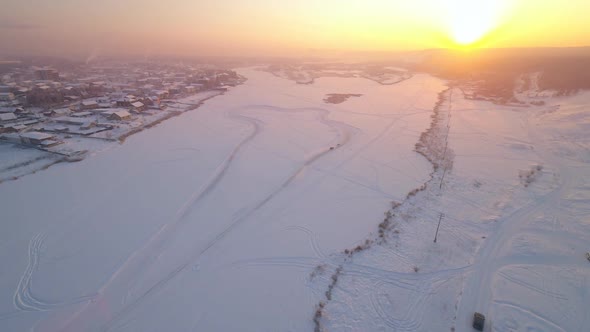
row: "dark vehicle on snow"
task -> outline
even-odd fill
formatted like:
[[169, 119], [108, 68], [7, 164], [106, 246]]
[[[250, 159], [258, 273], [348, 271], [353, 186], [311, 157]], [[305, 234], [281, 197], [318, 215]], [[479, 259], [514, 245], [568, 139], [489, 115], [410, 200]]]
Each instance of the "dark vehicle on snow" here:
[[473, 324], [473, 328], [479, 331], [483, 331], [485, 323], [485, 317], [483, 314], [476, 312], [474, 314]]

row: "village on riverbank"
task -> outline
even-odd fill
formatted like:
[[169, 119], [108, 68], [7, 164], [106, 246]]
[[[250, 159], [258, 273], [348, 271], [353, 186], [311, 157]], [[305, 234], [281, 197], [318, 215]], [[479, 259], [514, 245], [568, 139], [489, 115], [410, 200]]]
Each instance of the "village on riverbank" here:
[[39, 66], [31, 63], [13, 62], [0, 64], [0, 150], [3, 156], [0, 160], [0, 182], [17, 178], [63, 161], [81, 161], [87, 153], [95, 151], [184, 112], [197, 108], [201, 103], [222, 93], [244, 81], [236, 72], [207, 65], [172, 64], [156, 62], [125, 63], [112, 61], [104, 61], [64, 66]]

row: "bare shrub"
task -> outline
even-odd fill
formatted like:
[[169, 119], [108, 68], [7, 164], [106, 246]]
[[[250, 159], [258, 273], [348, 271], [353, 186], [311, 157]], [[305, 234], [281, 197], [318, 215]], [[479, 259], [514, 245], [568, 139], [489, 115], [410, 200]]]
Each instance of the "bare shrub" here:
[[321, 265], [316, 266], [312, 272], [311, 271], [310, 278], [313, 279], [317, 276], [321, 275], [325, 272], [326, 268], [326, 266], [325, 264], [321, 264]]
[[530, 170], [524, 171], [520, 171], [519, 173], [519, 177], [521, 181], [521, 182], [525, 188], [532, 184], [539, 176], [539, 173], [543, 170], [543, 166], [541, 165], [533, 165]]
[[323, 313], [325, 306], [325, 302], [321, 301], [318, 305], [313, 319], [315, 325], [314, 332], [320, 332], [321, 330], [321, 325], [320, 321], [323, 315]]

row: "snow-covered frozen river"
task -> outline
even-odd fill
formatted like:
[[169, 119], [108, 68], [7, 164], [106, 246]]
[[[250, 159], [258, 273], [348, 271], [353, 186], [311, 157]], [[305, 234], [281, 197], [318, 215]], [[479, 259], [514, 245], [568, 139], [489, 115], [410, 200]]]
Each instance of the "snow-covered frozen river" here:
[[[0, 245], [0, 331], [312, 331], [315, 306], [324, 296], [326, 282], [311, 280], [312, 270], [346, 248], [354, 247], [374, 231], [393, 201], [402, 201], [408, 192], [426, 181], [433, 167], [413, 149], [421, 133], [430, 125], [432, 110], [439, 92], [446, 88], [443, 81], [422, 74], [395, 85], [386, 86], [361, 78], [320, 78], [312, 85], [302, 85], [249, 68], [240, 71], [249, 81], [205, 103], [202, 107], [131, 137], [123, 144], [96, 154], [79, 163], [62, 165], [0, 185], [1, 218]], [[323, 103], [326, 93], [363, 94], [337, 105]]]

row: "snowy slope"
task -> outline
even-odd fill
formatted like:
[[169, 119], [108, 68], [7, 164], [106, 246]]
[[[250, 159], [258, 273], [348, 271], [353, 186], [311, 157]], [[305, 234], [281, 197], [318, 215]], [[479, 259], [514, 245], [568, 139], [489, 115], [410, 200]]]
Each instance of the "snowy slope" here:
[[[462, 98], [459, 89], [454, 89], [453, 100], [445, 104], [449, 123], [449, 148], [454, 152], [453, 167], [442, 182], [436, 174], [426, 190], [405, 202], [395, 212], [396, 233], [390, 235], [387, 242], [360, 253], [345, 263], [337, 284], [320, 320], [322, 329], [333, 331], [386, 330], [401, 331], [470, 331], [474, 311], [483, 312], [487, 317], [486, 331], [584, 331], [590, 312], [588, 308], [589, 264], [585, 257], [590, 229], [588, 214], [590, 207], [587, 122], [590, 95], [547, 100], [547, 106], [515, 109]], [[433, 242], [439, 218], [441, 222], [437, 243]]]

